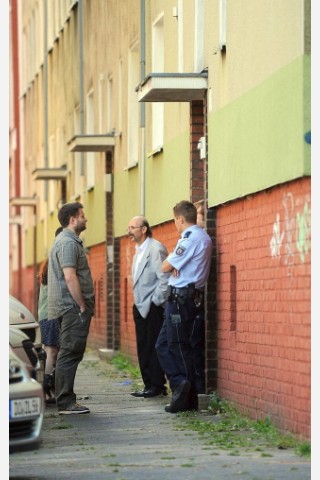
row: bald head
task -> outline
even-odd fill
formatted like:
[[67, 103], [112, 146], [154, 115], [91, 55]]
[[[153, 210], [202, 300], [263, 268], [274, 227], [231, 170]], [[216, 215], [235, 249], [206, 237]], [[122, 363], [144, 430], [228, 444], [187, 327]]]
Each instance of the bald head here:
[[144, 216], [139, 215], [139, 216], [132, 217], [129, 223], [128, 228], [128, 235], [131, 240], [135, 241], [138, 245], [142, 244], [147, 237], [151, 237], [152, 233], [151, 229], [147, 220]]

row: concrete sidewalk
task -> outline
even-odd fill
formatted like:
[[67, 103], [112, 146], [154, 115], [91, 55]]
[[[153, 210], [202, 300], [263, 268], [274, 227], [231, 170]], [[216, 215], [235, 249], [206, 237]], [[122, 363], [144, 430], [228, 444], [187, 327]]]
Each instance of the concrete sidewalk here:
[[130, 393], [133, 389], [132, 381], [104, 360], [99, 359], [98, 352], [88, 351], [80, 365], [77, 373], [75, 390], [78, 396], [78, 402], [90, 407], [91, 413], [84, 415], [58, 415], [56, 407], [49, 406], [46, 410], [40, 449], [29, 452], [17, 452], [10, 455], [10, 479], [40, 480], [63, 479], [88, 480], [226, 480], [234, 479], [249, 480], [309, 480], [311, 476], [311, 461], [299, 457], [291, 450], [268, 449], [263, 452], [242, 449], [236, 456], [213, 445], [207, 445], [205, 439], [201, 438], [197, 432], [179, 429], [179, 415], [166, 413], [163, 408], [169, 401], [169, 397], [147, 399], [131, 397]]

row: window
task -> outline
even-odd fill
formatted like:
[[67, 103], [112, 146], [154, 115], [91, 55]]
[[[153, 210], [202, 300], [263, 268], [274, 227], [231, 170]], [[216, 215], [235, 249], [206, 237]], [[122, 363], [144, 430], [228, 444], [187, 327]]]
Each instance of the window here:
[[[164, 19], [163, 14], [153, 23], [152, 36], [152, 71], [156, 73], [164, 72]], [[152, 105], [152, 151], [163, 147], [164, 118], [164, 106], [163, 102], [154, 102]]]
[[[49, 210], [50, 212], [54, 212], [55, 208], [55, 191], [56, 181], [52, 180], [48, 182], [48, 204]], [[52, 135], [49, 140], [49, 167], [54, 167], [56, 154], [56, 140], [54, 135]]]
[[21, 71], [21, 82], [23, 86], [23, 90], [27, 89], [28, 80], [27, 75], [27, 60], [26, 62], [27, 56], [27, 33], [25, 29], [24, 28], [23, 35], [22, 47], [21, 62], [22, 66]]
[[106, 132], [107, 131], [106, 122], [106, 102], [105, 83], [105, 78], [103, 74], [101, 74], [99, 80], [98, 100], [99, 116], [99, 133], [101, 134]]
[[61, 25], [60, 16], [60, 6], [59, 4], [60, 2], [56, 0], [55, 3], [54, 7], [55, 9], [55, 15], [54, 34], [56, 38], [58, 36]]
[[128, 167], [134, 166], [138, 163], [139, 147], [138, 138], [139, 140], [139, 105], [137, 99], [137, 95], [135, 91], [136, 86], [139, 84], [139, 61], [138, 42], [129, 50], [128, 67], [128, 110], [127, 114], [128, 116], [127, 120], [128, 142], [127, 141], [128, 149], [127, 153], [128, 163]]
[[[74, 154], [74, 165], [73, 174], [74, 188], [74, 196], [76, 197], [80, 195], [80, 185], [81, 167], [82, 153], [77, 152], [75, 153]], [[74, 111], [74, 133], [75, 135], [81, 133], [80, 122], [80, 106], [77, 106], [75, 110]]]
[[183, 38], [183, 0], [178, 0], [178, 72], [183, 73], [184, 69], [184, 59]]
[[34, 13], [34, 21], [35, 39], [35, 43], [34, 47], [35, 53], [35, 59], [36, 63], [35, 67], [38, 71], [39, 65], [40, 65], [42, 61], [43, 49], [43, 39], [41, 35], [40, 36], [39, 21], [39, 12], [38, 5], [36, 5]]
[[54, 37], [55, 31], [54, 33], [55, 20], [55, 16], [54, 14], [55, 12], [53, 3], [49, 1], [49, 2], [46, 3], [47, 7], [46, 6], [47, 14], [47, 43], [48, 47], [52, 47], [54, 41]]
[[37, 58], [37, 43], [36, 30], [36, 26], [35, 11], [34, 10], [32, 11], [31, 28], [30, 32], [31, 40], [30, 60], [32, 77], [36, 74]]
[[227, 0], [220, 0], [220, 21], [219, 42], [219, 47], [221, 50], [225, 49], [226, 45], [226, 6]]
[[114, 128], [113, 109], [113, 77], [110, 75], [108, 79], [107, 100], [107, 132], [111, 132]]
[[[87, 134], [95, 134], [94, 121], [94, 94], [92, 90], [87, 96], [87, 106], [86, 110], [87, 114], [86, 119], [86, 130]], [[95, 156], [94, 152], [86, 152], [86, 164], [87, 168], [86, 173], [86, 183], [87, 189], [91, 189], [94, 187], [95, 179], [95, 166], [94, 162], [95, 160]]]
[[203, 0], [196, 0], [195, 5], [195, 27], [194, 50], [194, 71], [198, 73], [202, 71], [204, 67], [204, 21], [203, 4]]
[[119, 61], [119, 67], [118, 86], [118, 127], [119, 133], [122, 132], [122, 75], [123, 63], [121, 58]]

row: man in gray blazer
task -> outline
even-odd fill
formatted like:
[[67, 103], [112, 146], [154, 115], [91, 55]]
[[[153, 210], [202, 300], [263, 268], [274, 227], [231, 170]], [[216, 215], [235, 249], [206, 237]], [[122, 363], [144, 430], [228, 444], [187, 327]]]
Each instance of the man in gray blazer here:
[[130, 393], [134, 396], [148, 398], [163, 395], [167, 395], [165, 375], [160, 365], [155, 347], [156, 342], [164, 320], [164, 305], [167, 299], [168, 280], [171, 273], [162, 273], [161, 269], [163, 260], [168, 256], [167, 248], [157, 240], [152, 238], [152, 231], [146, 218], [142, 216], [135, 216], [130, 221], [128, 228], [128, 237], [135, 242], [136, 253], [133, 260], [132, 273], [134, 303], [133, 308], [139, 366], [144, 384], [144, 390]]

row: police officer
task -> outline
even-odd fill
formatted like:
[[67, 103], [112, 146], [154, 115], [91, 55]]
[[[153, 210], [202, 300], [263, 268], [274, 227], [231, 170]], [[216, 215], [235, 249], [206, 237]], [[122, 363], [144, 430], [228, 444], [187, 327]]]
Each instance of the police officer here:
[[205, 359], [204, 354], [204, 288], [209, 275], [212, 249], [212, 241], [204, 229], [197, 225], [197, 207], [189, 201], [180, 201], [173, 209], [174, 220], [177, 229], [181, 236], [174, 250], [162, 263], [162, 272], [171, 272], [169, 279], [169, 295], [165, 310], [165, 319], [156, 344], [156, 348], [160, 363], [169, 381], [172, 395], [171, 403], [165, 407], [165, 411], [172, 413], [197, 408], [197, 393], [205, 393], [204, 372]]

